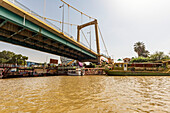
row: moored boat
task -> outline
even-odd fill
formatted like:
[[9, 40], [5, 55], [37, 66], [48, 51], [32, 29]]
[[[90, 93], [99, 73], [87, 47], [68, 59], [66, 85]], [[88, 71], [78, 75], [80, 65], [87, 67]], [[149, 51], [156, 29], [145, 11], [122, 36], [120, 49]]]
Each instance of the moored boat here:
[[3, 77], [3, 70], [0, 70], [0, 79], [4, 78]]
[[170, 73], [156, 72], [142, 71], [132, 71], [134, 72], [130, 71], [121, 71], [115, 70], [117, 71], [113, 70], [111, 70], [107, 72], [107, 75], [112, 76], [170, 76]]
[[83, 76], [85, 73], [84, 69], [80, 68], [77, 68], [73, 70], [68, 70], [67, 74], [70, 76]]

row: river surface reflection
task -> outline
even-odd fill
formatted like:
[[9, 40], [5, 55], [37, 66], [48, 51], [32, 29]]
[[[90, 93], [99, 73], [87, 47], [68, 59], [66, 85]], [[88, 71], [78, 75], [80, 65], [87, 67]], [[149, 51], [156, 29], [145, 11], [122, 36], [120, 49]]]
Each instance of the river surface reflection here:
[[44, 77], [24, 78], [4, 79], [0, 80], [0, 113], [36, 113], [115, 113], [129, 113], [144, 112], [148, 113], [152, 112], [161, 113], [170, 113], [170, 77], [119, 77], [97, 76], [54, 76], [52, 77]]

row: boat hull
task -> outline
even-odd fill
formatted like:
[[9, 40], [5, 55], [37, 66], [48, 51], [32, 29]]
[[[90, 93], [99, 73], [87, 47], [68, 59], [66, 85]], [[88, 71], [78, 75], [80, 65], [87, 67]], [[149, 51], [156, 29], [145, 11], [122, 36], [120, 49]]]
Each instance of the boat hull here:
[[119, 71], [108, 71], [107, 74], [109, 76], [170, 76], [170, 73], [166, 73], [156, 72], [133, 72]]

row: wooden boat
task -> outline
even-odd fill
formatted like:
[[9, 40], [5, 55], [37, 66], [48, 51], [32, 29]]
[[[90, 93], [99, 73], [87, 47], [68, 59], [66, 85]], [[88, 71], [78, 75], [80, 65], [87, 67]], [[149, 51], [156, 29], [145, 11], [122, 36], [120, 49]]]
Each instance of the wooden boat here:
[[115, 71], [111, 70], [107, 72], [107, 75], [112, 76], [170, 76], [170, 73], [156, 72], [142, 71], [144, 72], [140, 71], [117, 71], [113, 70]]

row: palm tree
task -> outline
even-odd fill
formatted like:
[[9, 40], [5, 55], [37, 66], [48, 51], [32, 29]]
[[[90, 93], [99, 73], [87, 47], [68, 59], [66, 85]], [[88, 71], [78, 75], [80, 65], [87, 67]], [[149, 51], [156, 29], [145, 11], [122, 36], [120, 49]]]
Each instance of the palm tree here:
[[149, 51], [145, 49], [145, 46], [143, 42], [138, 42], [134, 44], [134, 50], [138, 55], [138, 57], [148, 57], [149, 55]]
[[134, 50], [138, 55], [138, 57], [142, 56], [143, 51], [145, 50], [145, 46], [143, 42], [138, 42], [134, 44]]

